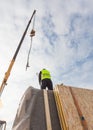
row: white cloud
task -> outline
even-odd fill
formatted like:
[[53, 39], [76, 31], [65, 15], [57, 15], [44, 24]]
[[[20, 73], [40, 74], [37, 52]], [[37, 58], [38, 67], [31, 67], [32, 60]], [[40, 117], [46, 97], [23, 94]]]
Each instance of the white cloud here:
[[92, 18], [93, 10], [92, 6], [93, 4], [93, 0], [84, 0], [80, 1], [80, 0], [76, 1], [72, 0], [68, 1], [69, 0], [48, 1], [38, 0], [40, 1], [34, 0], [1, 0], [0, 7], [0, 48], [0, 83], [2, 80], [5, 72], [6, 72], [9, 65], [23, 33], [28, 22], [35, 8], [37, 10], [36, 15], [35, 27], [36, 31], [36, 35], [33, 40], [33, 43], [30, 58], [30, 67], [26, 72], [25, 69], [27, 55], [30, 43], [30, 39], [29, 34], [31, 30], [32, 26], [30, 26], [24, 41], [14, 65], [12, 71], [8, 80], [8, 84], [4, 90], [2, 97], [2, 100], [4, 105], [0, 112], [0, 119], [6, 120], [8, 125], [7, 126], [7, 130], [10, 130], [12, 126], [18, 105], [20, 99], [27, 88], [31, 85], [39, 89], [38, 78], [35, 74], [40, 71], [40, 69], [44, 68], [48, 68], [52, 74], [52, 78], [54, 85], [59, 83], [63, 83], [71, 86], [71, 85], [79, 87], [91, 88], [92, 90], [93, 83], [92, 79], [93, 75], [92, 63], [93, 57], [93, 46], [92, 44], [93, 40], [92, 35], [93, 37], [93, 16]]

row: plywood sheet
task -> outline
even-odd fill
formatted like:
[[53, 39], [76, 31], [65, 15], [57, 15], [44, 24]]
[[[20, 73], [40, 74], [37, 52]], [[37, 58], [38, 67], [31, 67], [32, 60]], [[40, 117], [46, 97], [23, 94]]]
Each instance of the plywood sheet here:
[[[65, 116], [65, 120], [67, 124], [68, 129], [70, 130], [74, 129], [72, 130], [84, 130], [83, 126], [82, 125], [81, 120], [78, 113], [77, 108], [74, 102], [73, 98], [71, 94], [71, 92], [69, 88], [69, 86], [61, 85], [57, 85], [55, 91], [57, 91], [58, 94], [60, 98], [63, 109], [63, 112]], [[80, 109], [86, 121], [88, 128], [88, 130], [93, 130], [93, 92], [92, 90], [84, 89], [79, 88], [71, 87], [75, 97], [78, 103]]]

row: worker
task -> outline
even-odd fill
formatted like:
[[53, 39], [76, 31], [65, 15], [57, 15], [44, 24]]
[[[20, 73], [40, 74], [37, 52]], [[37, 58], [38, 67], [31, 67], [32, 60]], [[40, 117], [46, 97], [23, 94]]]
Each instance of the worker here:
[[51, 76], [49, 71], [45, 69], [42, 69], [39, 73], [39, 83], [41, 87], [41, 89], [45, 89], [48, 88], [48, 90], [53, 90], [53, 85], [51, 80]]

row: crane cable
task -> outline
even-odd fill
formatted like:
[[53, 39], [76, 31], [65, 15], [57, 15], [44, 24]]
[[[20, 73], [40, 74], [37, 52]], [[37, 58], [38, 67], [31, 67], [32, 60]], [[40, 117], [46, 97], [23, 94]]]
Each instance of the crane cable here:
[[31, 51], [32, 45], [32, 40], [34, 35], [35, 37], [35, 32], [34, 28], [35, 24], [35, 16], [34, 14], [33, 22], [32, 31], [31, 29], [30, 35], [31, 39], [30, 46], [28, 53], [27, 60], [26, 69], [26, 71], [29, 66], [30, 68], [29, 63], [29, 59]]

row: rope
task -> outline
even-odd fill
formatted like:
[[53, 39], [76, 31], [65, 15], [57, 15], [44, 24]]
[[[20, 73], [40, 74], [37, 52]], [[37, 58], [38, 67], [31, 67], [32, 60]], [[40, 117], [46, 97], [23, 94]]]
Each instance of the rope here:
[[32, 46], [32, 38], [31, 36], [31, 41], [29, 50], [27, 60], [26, 69], [26, 71], [29, 66], [30, 68], [29, 63], [29, 58]]
[[31, 39], [30, 46], [28, 53], [27, 62], [26, 67], [26, 71], [29, 66], [30, 68], [29, 63], [29, 59], [31, 51], [32, 45], [32, 37], [35, 36], [35, 32], [34, 28], [35, 24], [35, 16], [34, 14], [33, 22], [32, 31], [31, 29], [30, 35]]

